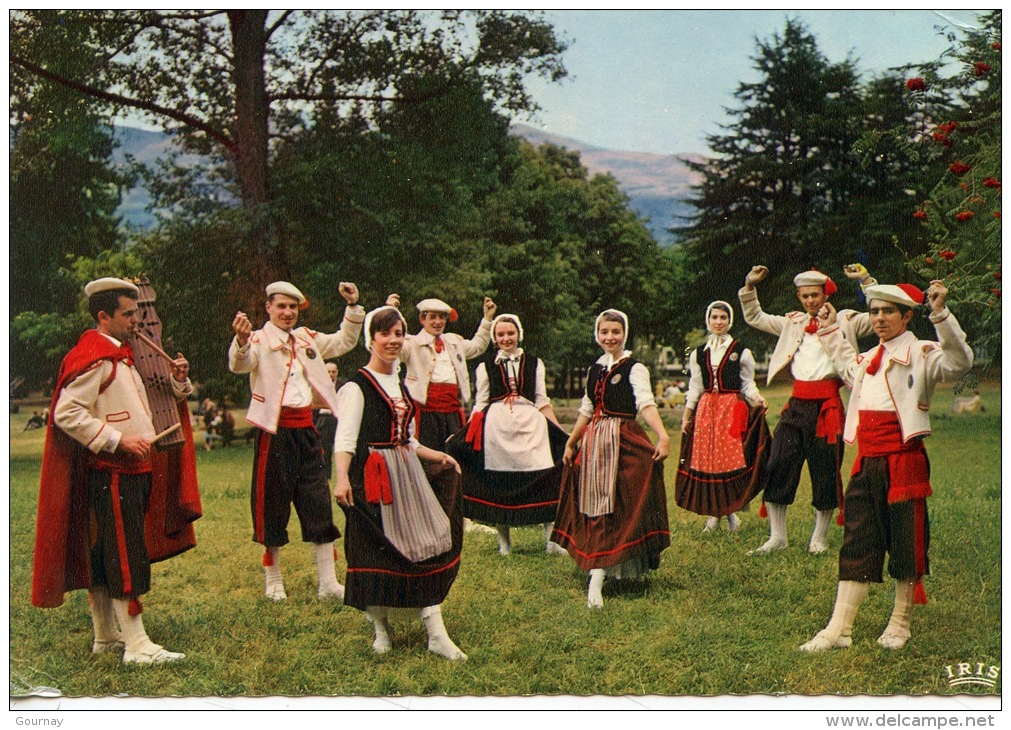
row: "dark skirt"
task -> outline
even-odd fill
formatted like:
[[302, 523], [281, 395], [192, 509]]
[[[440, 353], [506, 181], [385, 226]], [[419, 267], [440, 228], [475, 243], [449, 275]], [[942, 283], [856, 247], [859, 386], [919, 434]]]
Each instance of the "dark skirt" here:
[[441, 604], [445, 599], [456, 577], [459, 567], [463, 536], [463, 518], [461, 508], [460, 478], [452, 466], [425, 463], [424, 468], [435, 496], [450, 521], [451, 547], [447, 552], [416, 563], [405, 558], [384, 535], [379, 507], [366, 502], [363, 486], [352, 483], [354, 506], [343, 509], [346, 517], [345, 554], [348, 566], [346, 579], [345, 604], [363, 610], [369, 605], [395, 607], [418, 608]]
[[568, 434], [548, 419], [547, 423], [551, 454], [556, 466], [549, 469], [524, 472], [510, 472], [485, 470], [483, 451], [475, 451], [466, 440], [466, 428], [449, 439], [445, 448], [460, 464], [462, 469], [463, 511], [465, 517], [488, 524], [527, 525], [554, 521], [558, 504], [562, 470], [562, 459]]
[[745, 463], [744, 468], [722, 473], [708, 473], [691, 468], [695, 427], [682, 437], [675, 491], [675, 502], [682, 508], [697, 514], [720, 517], [737, 512], [747, 505], [762, 489], [768, 455], [769, 430], [763, 408], [750, 408], [748, 416], [747, 429], [742, 438]]
[[[633, 559], [653, 569], [659, 567], [660, 555], [670, 544], [667, 504], [662, 462], [654, 462], [652, 458], [655, 448], [640, 425], [630, 418], [622, 424], [620, 431], [619, 462], [613, 513], [590, 518], [578, 510], [579, 469], [577, 465], [563, 469], [559, 506], [551, 539], [566, 549], [582, 570], [612, 567]], [[590, 458], [581, 453], [580, 458]]]

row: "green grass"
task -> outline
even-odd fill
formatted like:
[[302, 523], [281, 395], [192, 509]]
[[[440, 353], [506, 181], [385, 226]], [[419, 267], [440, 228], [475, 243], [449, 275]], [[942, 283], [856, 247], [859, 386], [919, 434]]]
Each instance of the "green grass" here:
[[[252, 543], [248, 501], [252, 448], [242, 445], [197, 454], [204, 514], [197, 524], [198, 547], [183, 556], [154, 566], [153, 590], [146, 598], [145, 624], [155, 641], [188, 654], [185, 662], [164, 667], [123, 667], [116, 655], [90, 655], [91, 629], [85, 592], [72, 593], [61, 608], [42, 610], [30, 606], [29, 593], [42, 434], [21, 432], [26, 415], [11, 417], [10, 506], [10, 694], [17, 695], [38, 684], [57, 688], [67, 696], [470, 695], [714, 695], [793, 694], [920, 695], [993, 694], [984, 687], [948, 688], [943, 667], [958, 661], [1001, 665], [1000, 476], [1000, 395], [995, 385], [983, 390], [987, 413], [950, 417], [950, 390], [938, 391], [932, 416], [934, 433], [928, 442], [935, 496], [930, 500], [932, 576], [925, 581], [930, 602], [915, 609], [912, 642], [901, 652], [887, 652], [875, 643], [891, 612], [892, 584], [874, 585], [857, 618], [852, 649], [808, 656], [796, 648], [826, 624], [833, 605], [842, 528], [832, 527], [829, 555], [809, 556], [805, 550], [813, 522], [807, 478], [787, 518], [791, 542], [788, 550], [758, 559], [744, 554], [766, 540], [768, 527], [753, 505], [738, 533], [702, 534], [703, 519], [673, 505], [673, 473], [679, 440], [675, 418], [668, 414], [673, 452], [667, 471], [672, 541], [657, 572], [643, 582], [604, 585], [605, 609], [596, 613], [585, 608], [586, 578], [566, 556], [546, 556], [540, 529], [514, 529], [512, 556], [500, 558], [494, 534], [467, 532], [459, 577], [442, 609], [451, 636], [470, 657], [466, 663], [450, 663], [427, 652], [425, 631], [419, 621], [393, 624], [394, 650], [380, 658], [371, 651], [371, 628], [359, 611], [315, 599], [315, 571], [310, 548], [299, 542], [297, 518], [292, 514], [292, 543], [280, 553], [288, 600], [277, 606], [262, 598], [261, 548]], [[788, 395], [783, 387], [768, 389], [771, 426]], [[846, 475], [856, 452], [847, 448]]]

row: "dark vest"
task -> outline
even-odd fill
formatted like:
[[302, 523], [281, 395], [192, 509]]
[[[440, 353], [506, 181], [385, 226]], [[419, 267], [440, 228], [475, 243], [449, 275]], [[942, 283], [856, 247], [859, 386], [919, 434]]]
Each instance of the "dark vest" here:
[[[508, 374], [505, 362], [499, 363], [494, 362], [497, 351], [487, 358], [484, 364], [488, 375], [490, 390], [490, 402], [500, 401], [511, 393], [508, 384]], [[528, 357], [525, 352], [520, 355], [517, 388], [518, 394], [533, 402], [536, 394], [536, 375], [538, 359], [534, 357]]]
[[349, 471], [360, 478], [363, 473], [365, 462], [369, 455], [369, 447], [390, 447], [407, 444], [407, 431], [410, 421], [415, 417], [417, 407], [406, 388], [401, 374], [400, 382], [403, 395], [409, 406], [406, 414], [402, 437], [398, 439], [395, 419], [397, 414], [389, 397], [368, 371], [363, 368], [357, 371], [350, 381], [358, 385], [364, 396], [364, 407], [354, 456]]
[[711, 351], [703, 347], [698, 348], [695, 355], [696, 361], [701, 371], [705, 391], [737, 392], [741, 391], [740, 364], [741, 356], [745, 350], [741, 347], [737, 341], [733, 340], [724, 355], [722, 363], [718, 364], [715, 381], [713, 375], [711, 360]]
[[593, 403], [595, 411], [600, 410], [603, 415], [627, 418], [634, 418], [637, 412], [634, 394], [629, 376], [631, 370], [637, 361], [630, 357], [608, 371], [604, 365], [596, 363], [588, 370], [586, 392]]

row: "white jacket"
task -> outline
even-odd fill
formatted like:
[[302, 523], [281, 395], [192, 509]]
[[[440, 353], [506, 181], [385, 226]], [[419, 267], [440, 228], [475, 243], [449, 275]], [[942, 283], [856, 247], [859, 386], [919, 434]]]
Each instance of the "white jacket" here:
[[[427, 401], [427, 393], [435, 362], [434, 338], [423, 331], [421, 333], [407, 336], [400, 354], [400, 360], [406, 363], [407, 368], [405, 382], [411, 397], [420, 404], [424, 405]], [[471, 401], [469, 372], [465, 361], [478, 357], [483, 353], [489, 345], [491, 337], [491, 320], [483, 318], [473, 338], [468, 341], [456, 333], [443, 333], [442, 339], [453, 365], [462, 401], [465, 405]]]
[[[768, 370], [767, 383], [771, 383], [774, 376], [791, 361], [798, 349], [805, 335], [805, 327], [811, 318], [807, 313], [795, 311], [784, 315], [771, 315], [764, 312], [759, 304], [757, 289], [748, 290], [742, 287], [739, 291], [739, 298], [745, 320], [750, 326], [765, 332], [779, 336]], [[858, 348], [857, 338], [873, 334], [868, 313], [859, 313], [854, 310], [840, 310], [837, 315], [840, 328], [855, 352]], [[866, 285], [877, 284], [876, 280], [869, 279]]]
[[[892, 402], [898, 417], [903, 441], [907, 442], [915, 437], [929, 435], [931, 431], [929, 415], [930, 402], [936, 383], [956, 380], [969, 371], [973, 362], [973, 354], [966, 342], [966, 336], [954, 316], [945, 308], [937, 315], [930, 315], [938, 336], [938, 342], [919, 340], [909, 330], [895, 339], [896, 348], [884, 356], [881, 363]], [[850, 404], [858, 403], [863, 378], [876, 348], [858, 355], [841, 332], [840, 327], [833, 326], [819, 332], [821, 339], [842, 378], [852, 389]], [[855, 442], [859, 416], [858, 408], [852, 407], [847, 409], [844, 438], [847, 443]]]
[[[285, 388], [293, 362], [287, 339], [275, 335], [280, 330], [264, 328], [253, 332], [244, 347], [240, 348], [234, 336], [229, 349], [229, 369], [235, 373], [250, 373], [251, 400], [245, 420], [270, 433], [276, 433]], [[294, 328], [291, 332], [295, 342], [295, 356], [303, 368], [311, 390], [313, 407], [327, 408], [336, 413], [337, 407], [336, 391], [325, 367], [325, 359], [341, 356], [353, 349], [358, 340], [365, 314], [364, 309], [359, 305], [347, 307], [339, 331], [332, 334], [323, 334], [305, 327]]]

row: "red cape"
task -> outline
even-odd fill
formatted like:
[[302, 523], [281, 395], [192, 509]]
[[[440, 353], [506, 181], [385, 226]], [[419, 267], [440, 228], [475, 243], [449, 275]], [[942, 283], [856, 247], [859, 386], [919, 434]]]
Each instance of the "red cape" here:
[[[53, 416], [60, 393], [67, 384], [102, 360], [120, 361], [125, 356], [111, 341], [96, 330], [87, 330], [63, 360], [51, 404], [42, 464], [31, 601], [37, 607], [54, 607], [62, 605], [66, 591], [90, 587], [90, 573], [87, 496], [85, 479], [89, 457], [89, 451], [54, 425]], [[145, 541], [151, 563], [175, 556], [197, 545], [192, 523], [202, 515], [196, 475], [195, 453], [188, 409], [184, 401], [179, 403], [181, 429], [186, 441], [181, 449], [166, 452], [152, 451], [152, 490], [145, 522]]]

